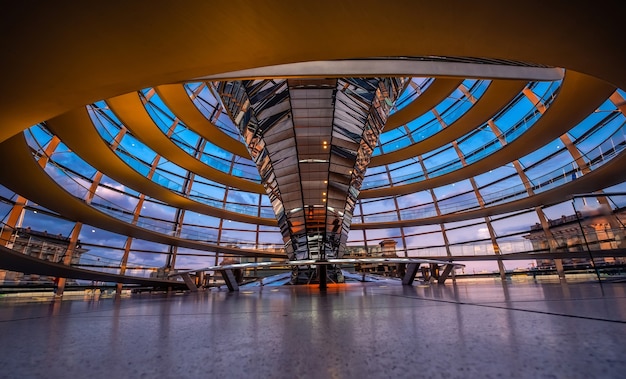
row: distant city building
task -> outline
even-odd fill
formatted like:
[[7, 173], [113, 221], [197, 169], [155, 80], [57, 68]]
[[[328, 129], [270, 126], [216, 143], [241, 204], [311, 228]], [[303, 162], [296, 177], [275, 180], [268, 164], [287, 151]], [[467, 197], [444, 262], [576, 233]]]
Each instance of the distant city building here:
[[[11, 249], [33, 257], [47, 261], [58, 263], [62, 263], [67, 252], [70, 242], [69, 238], [59, 234], [57, 235], [50, 234], [45, 231], [35, 231], [28, 228], [18, 228], [6, 246]], [[37, 274], [26, 274], [4, 270], [0, 270], [0, 284], [50, 284], [54, 281], [54, 277], [35, 275]], [[78, 264], [82, 254], [88, 251], [79, 245], [72, 252], [71, 264]], [[69, 284], [74, 280], [68, 279]]]
[[[614, 249], [622, 247], [626, 236], [622, 223], [622, 219], [626, 218], [626, 212], [622, 211], [615, 213], [600, 210], [584, 211], [577, 214], [560, 216], [562, 217], [549, 221], [549, 229], [555, 241], [557, 252], [579, 252], [591, 250], [597, 250]], [[530, 233], [524, 237], [532, 242], [533, 250], [550, 250], [550, 242], [541, 225], [538, 223], [531, 227]], [[575, 268], [589, 266], [591, 263], [589, 258], [568, 258], [563, 260], [563, 265]], [[598, 264], [607, 264], [626, 263], [626, 258], [598, 257], [593, 260]], [[536, 262], [538, 269], [554, 268], [554, 261], [550, 259], [543, 259]]]
[[366, 246], [362, 245], [348, 245], [346, 248], [346, 253], [343, 258], [353, 258], [374, 257], [378, 258], [385, 257], [397, 257], [396, 248], [397, 242], [392, 239], [387, 239], [382, 241], [375, 245], [370, 245]]

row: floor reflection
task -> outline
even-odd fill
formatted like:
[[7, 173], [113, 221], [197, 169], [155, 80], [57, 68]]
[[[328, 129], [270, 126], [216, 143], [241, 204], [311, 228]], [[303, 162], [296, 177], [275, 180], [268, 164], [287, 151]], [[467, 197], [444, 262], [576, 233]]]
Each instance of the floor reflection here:
[[415, 283], [409, 287], [394, 283], [333, 285], [324, 292], [313, 286], [260, 287], [236, 293], [217, 291], [189, 294], [146, 294], [127, 297], [70, 297], [39, 302], [0, 301], [0, 332], [11, 345], [0, 358], [0, 367], [18, 377], [88, 376], [93, 377], [169, 377], [213, 374], [234, 377], [356, 377], [417, 376], [483, 377], [492, 376], [621, 377], [626, 364], [622, 358], [626, 351], [622, 340], [626, 332], [626, 285], [618, 283], [605, 284], [604, 296], [596, 283], [547, 283], [490, 281], [468, 283], [459, 280], [445, 285]]

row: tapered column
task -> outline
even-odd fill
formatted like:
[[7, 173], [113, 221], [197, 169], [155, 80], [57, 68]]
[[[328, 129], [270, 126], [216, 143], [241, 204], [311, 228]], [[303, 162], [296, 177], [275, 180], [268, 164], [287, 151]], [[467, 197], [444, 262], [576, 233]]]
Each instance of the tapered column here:
[[224, 82], [216, 82], [217, 91], [233, 122], [237, 125], [258, 168], [262, 182], [270, 198], [285, 244], [286, 251], [290, 259], [323, 259], [343, 256], [353, 213], [367, 166], [390, 111], [405, 83], [404, 78], [340, 78], [336, 79], [276, 79]]

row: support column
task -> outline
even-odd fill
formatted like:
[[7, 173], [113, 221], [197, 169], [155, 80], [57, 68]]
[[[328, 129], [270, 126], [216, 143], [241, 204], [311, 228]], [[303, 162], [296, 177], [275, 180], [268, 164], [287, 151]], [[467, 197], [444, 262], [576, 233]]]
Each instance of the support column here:
[[[128, 236], [124, 245], [124, 253], [121, 260], [120, 265], [120, 275], [124, 275], [127, 267], [127, 263], [130, 252], [132, 242], [133, 238]], [[123, 283], [116, 283], [116, 294], [121, 295], [123, 287]], [[138, 205], [139, 209], [143, 203], [144, 195], [142, 194], [139, 200]], [[134, 213], [137, 214], [137, 211]]]
[[0, 238], [5, 246], [9, 248], [13, 248], [13, 239], [15, 232], [17, 228], [22, 227], [21, 220], [23, 219], [24, 209], [28, 200], [18, 195], [13, 206], [5, 223], [5, 227], [1, 230], [0, 234]]
[[223, 269], [225, 270], [220, 270], [220, 273], [226, 284], [228, 288], [231, 292], [240, 290], [237, 281], [233, 272], [233, 270], [229, 269]]
[[325, 264], [320, 264], [318, 265], [317, 266], [317, 270], [319, 281], [319, 288], [323, 290], [327, 288], [327, 265]]
[[503, 263], [502, 259], [497, 259], [498, 269], [499, 267], [499, 273], [501, 280], [506, 280], [506, 270]]
[[562, 259], [554, 259], [554, 261], [557, 272], [559, 279], [565, 279], [564, 267], [563, 266]]
[[[82, 223], [77, 221], [71, 234], [69, 244], [65, 252], [63, 259], [63, 265], [70, 266], [76, 250], [77, 248], [79, 235], [82, 228]], [[62, 297], [66, 283], [66, 278], [60, 277], [57, 282], [57, 286], [55, 295]]]
[[191, 292], [196, 292], [199, 290], [198, 289], [194, 282], [191, 278], [189, 273], [185, 273], [180, 276], [184, 279], [183, 280]]
[[196, 286], [203, 288], [205, 284], [206, 278], [205, 272], [201, 271], [199, 272], [197, 272], [196, 281]]
[[274, 79], [219, 82], [216, 89], [229, 116], [239, 130], [256, 165], [275, 212], [287, 255], [291, 259], [321, 259], [341, 257], [345, 252], [354, 209], [366, 169], [392, 106], [405, 85], [405, 78], [389, 77], [369, 78], [336, 78]]
[[439, 278], [439, 268], [438, 264], [434, 263], [431, 263], [430, 266], [430, 274], [432, 279], [438, 280]]
[[446, 265], [443, 272], [438, 279], [438, 284], [444, 284], [446, 280], [450, 274], [453, 270], [454, 266], [455, 265], [451, 263]]
[[402, 284], [411, 286], [413, 282], [418, 271], [420, 264], [418, 263], [409, 263], [408, 265], [407, 263], [406, 273], [403, 278], [402, 280]]

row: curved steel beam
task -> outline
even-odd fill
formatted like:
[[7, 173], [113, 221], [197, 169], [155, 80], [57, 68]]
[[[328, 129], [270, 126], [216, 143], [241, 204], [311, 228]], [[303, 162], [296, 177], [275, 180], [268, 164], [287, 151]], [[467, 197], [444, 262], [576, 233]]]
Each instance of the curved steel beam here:
[[435, 60], [422, 59], [418, 57], [404, 57], [396, 59], [383, 58], [377, 59], [342, 60], [298, 62], [294, 63], [260, 67], [211, 75], [192, 79], [197, 81], [253, 80], [257, 78], [323, 78], [392, 76], [397, 77], [438, 77], [496, 79], [509, 79], [535, 81], [552, 81], [562, 79], [564, 73], [561, 69], [553, 67], [533, 67], [513, 65], [459, 62], [454, 62], [454, 57], [447, 61], [441, 59]]
[[182, 120], [185, 125], [199, 135], [214, 144], [234, 154], [251, 160], [250, 155], [245, 145], [222, 131], [202, 114], [194, 104], [181, 84], [172, 84], [170, 85], [162, 85], [155, 88], [158, 95], [173, 113]]
[[423, 114], [429, 111], [444, 100], [455, 90], [462, 84], [463, 80], [437, 78], [424, 92], [424, 93], [400, 110], [390, 115], [384, 128], [384, 133], [402, 126], [419, 117]]
[[494, 81], [480, 99], [462, 117], [439, 132], [423, 140], [401, 149], [395, 151], [372, 157], [369, 167], [373, 167], [386, 164], [397, 162], [411, 158], [442, 146], [461, 136], [465, 135], [478, 126], [484, 124], [491, 117], [508, 104], [518, 94], [522, 91], [527, 82], [513, 81]]
[[542, 117], [528, 130], [512, 142], [485, 158], [450, 173], [428, 179], [420, 182], [377, 189], [363, 190], [360, 195], [360, 199], [404, 194], [441, 186], [459, 181], [482, 173], [505, 164], [525, 155], [559, 137], [577, 124], [592, 112], [616, 90], [612, 85], [592, 77], [579, 73], [568, 71], [557, 97]]
[[77, 221], [119, 234], [163, 244], [189, 248], [199, 250], [246, 256], [271, 257], [277, 257], [286, 258], [283, 254], [229, 247], [174, 237], [148, 229], [127, 223], [102, 212], [90, 206], [83, 201], [71, 195], [57, 184], [51, 181], [48, 175], [34, 160], [23, 134], [19, 134], [0, 144], [0, 159], [14, 163], [0, 171], [0, 182], [13, 191], [44, 207]]
[[[240, 222], [272, 226], [276, 226], [276, 220], [247, 215], [214, 207], [195, 201], [169, 190], [145, 177], [130, 167], [113, 152], [97, 132], [93, 125], [86, 109], [81, 107], [50, 120], [46, 123], [50, 130], [54, 133], [71, 149], [89, 164], [111, 178], [141, 193], [175, 207], [193, 211], [198, 213]], [[49, 178], [50, 184], [55, 182]], [[84, 143], [90, 141], [89, 145]]]
[[187, 288], [183, 282], [172, 280], [149, 278], [136, 277], [89, 270], [68, 266], [60, 263], [56, 263], [37, 258], [0, 246], [0, 268], [13, 271], [58, 277], [107, 282], [123, 283], [128, 284], [135, 284], [147, 286], [163, 287], [176, 286], [186, 289]]
[[621, 183], [626, 180], [626, 172], [623, 168], [626, 163], [626, 150], [599, 168], [575, 180], [550, 190], [517, 200], [476, 210], [448, 214], [420, 219], [397, 221], [388, 221], [364, 223], [353, 223], [351, 229], [355, 230], [396, 228], [454, 222], [513, 212], [542, 205], [555, 204], [567, 200], [571, 194], [580, 193], [591, 193]]
[[234, 187], [249, 192], [265, 194], [265, 189], [261, 184], [233, 176], [212, 167], [200, 161], [186, 152], [175, 144], [158, 127], [147, 111], [136, 92], [105, 100], [110, 108], [133, 135], [144, 143], [161, 156], [189, 171], [222, 184]]

